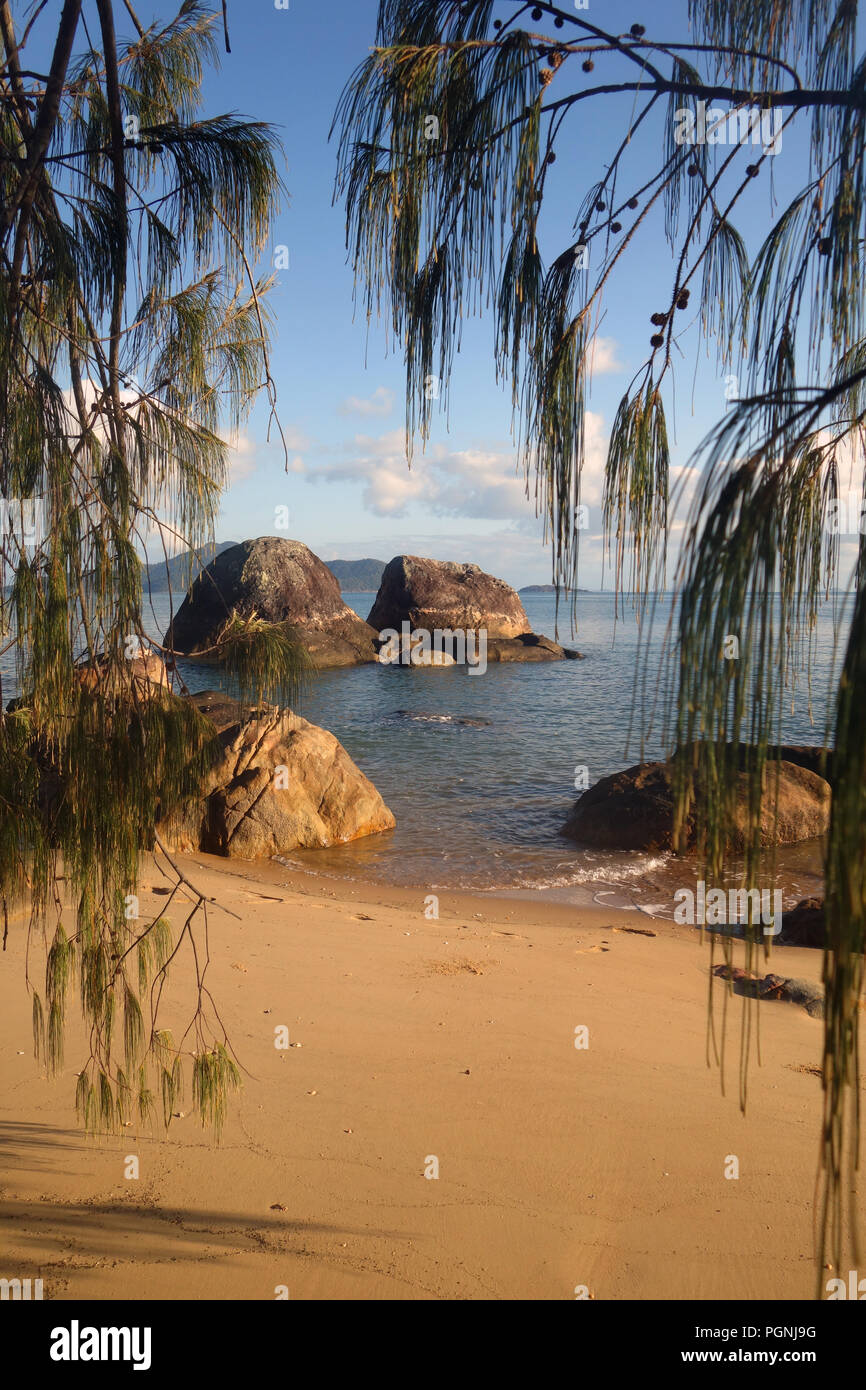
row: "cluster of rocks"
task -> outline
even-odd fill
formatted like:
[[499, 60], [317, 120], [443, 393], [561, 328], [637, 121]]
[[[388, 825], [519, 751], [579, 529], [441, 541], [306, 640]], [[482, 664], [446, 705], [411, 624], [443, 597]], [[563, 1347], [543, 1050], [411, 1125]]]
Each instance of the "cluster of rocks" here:
[[395, 665], [392, 633], [401, 634], [397, 656], [405, 649], [402, 631], [444, 634], [432, 658], [409, 651], [412, 665], [449, 665], [460, 659], [458, 639], [484, 632], [487, 662], [546, 661], [576, 657], [580, 654], [533, 632], [516, 590], [472, 564], [459, 564], [409, 556], [398, 556], [387, 565], [366, 623], [344, 603], [337, 578], [302, 542], [266, 536], [230, 547], [215, 558], [196, 579], [165, 634], [164, 645], [176, 655], [201, 661], [217, 661], [219, 636], [232, 617], [254, 618], [290, 629], [316, 669], [376, 662], [384, 646], [391, 654], [384, 659]]
[[[533, 632], [516, 590], [475, 566], [402, 555], [389, 561], [366, 622], [344, 603], [336, 575], [302, 543], [272, 536], [232, 545], [215, 556], [196, 579], [163, 639], [168, 653], [204, 662], [218, 661], [221, 634], [232, 618], [255, 619], [284, 627], [294, 635], [315, 669], [373, 662], [445, 666], [478, 659], [477, 639], [483, 634], [486, 662], [563, 660], [581, 655]], [[221, 750], [196, 801], [162, 827], [162, 836], [177, 848], [253, 858], [302, 847], [323, 847], [392, 828], [395, 817], [334, 736], [284, 709], [243, 707], [214, 691], [188, 697], [216, 729]], [[576, 842], [591, 847], [639, 851], [694, 848], [697, 832], [694, 812], [684, 828], [684, 841], [674, 846], [674, 762], [648, 762], [602, 779], [577, 800], [561, 832]], [[770, 750], [760, 830], [761, 844], [786, 845], [823, 835], [829, 826], [831, 761], [822, 749], [781, 746]], [[789, 937], [823, 938], [823, 910], [801, 903], [800, 919], [787, 921]], [[738, 810], [731, 849], [743, 847], [750, 820], [748, 775], [739, 773]], [[169, 683], [159, 659], [142, 656], [130, 667], [133, 680], [143, 687]], [[97, 662], [81, 673], [82, 681], [95, 687], [105, 677]]]

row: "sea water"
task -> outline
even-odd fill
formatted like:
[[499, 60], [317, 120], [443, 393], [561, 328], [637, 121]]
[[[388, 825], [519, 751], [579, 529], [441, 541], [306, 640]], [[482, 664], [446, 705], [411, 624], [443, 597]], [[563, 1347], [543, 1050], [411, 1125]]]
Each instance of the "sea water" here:
[[[651, 633], [639, 630], [631, 609], [617, 611], [612, 594], [579, 594], [573, 635], [568, 605], [559, 606], [559, 640], [583, 653], [583, 660], [531, 663], [490, 663], [480, 679], [464, 668], [368, 665], [311, 674], [296, 704], [298, 714], [332, 731], [379, 790], [397, 819], [395, 830], [322, 851], [292, 851], [291, 860], [316, 873], [419, 886], [426, 892], [463, 889], [635, 907], [654, 915], [672, 917], [674, 892], [691, 881], [691, 870], [664, 852], [618, 852], [581, 847], [559, 834], [581, 786], [646, 759], [662, 757], [672, 744], [668, 718], [673, 662], [664, 655], [676, 651], [669, 597], [656, 604]], [[805, 678], [789, 693], [780, 730], [783, 743], [822, 744], [832, 699], [831, 675], [843, 656], [847, 610], [840, 599], [825, 605], [815, 634], [811, 694]], [[820, 889], [820, 844], [811, 842], [780, 852], [776, 885], [783, 889], [785, 906]], [[556, 607], [553, 595], [523, 596], [532, 630], [556, 636]], [[180, 672], [191, 691], [220, 687], [220, 669], [179, 661]], [[153, 595], [147, 617], [148, 631], [159, 640], [169, 623], [169, 596]], [[373, 594], [343, 594], [347, 603], [365, 619], [372, 605]], [[4, 700], [15, 693], [10, 654], [2, 658]]]

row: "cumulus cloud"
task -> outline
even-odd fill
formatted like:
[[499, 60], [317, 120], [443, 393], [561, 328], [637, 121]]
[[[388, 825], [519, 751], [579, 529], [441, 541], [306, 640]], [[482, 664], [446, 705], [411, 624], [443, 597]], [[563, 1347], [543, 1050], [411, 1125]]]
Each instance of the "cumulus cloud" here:
[[225, 441], [229, 444], [228, 463], [228, 487], [232, 486], [248, 477], [254, 472], [256, 467], [255, 452], [255, 443], [246, 435], [240, 435]]
[[339, 407], [339, 414], [344, 416], [349, 415], [359, 415], [367, 417], [379, 416], [386, 417], [392, 413], [394, 404], [394, 393], [381, 385], [373, 393], [371, 397], [367, 398], [352, 396], [343, 401]]
[[623, 368], [617, 357], [617, 351], [618, 345], [614, 338], [596, 337], [593, 341], [590, 350], [590, 365], [592, 374], [595, 375], [620, 372]]
[[[529, 493], [513, 451], [479, 448], [452, 451], [441, 445], [429, 448], [425, 454], [416, 454], [411, 470], [406, 462], [404, 433], [399, 429], [377, 437], [358, 434], [346, 448], [344, 462], [321, 466], [308, 475], [315, 481], [361, 484], [363, 507], [380, 517], [403, 517], [412, 505], [418, 505], [434, 516], [521, 521], [534, 515], [534, 491], [531, 483]], [[594, 412], [586, 412], [586, 456], [581, 497], [586, 504], [599, 505], [607, 443], [602, 417]]]

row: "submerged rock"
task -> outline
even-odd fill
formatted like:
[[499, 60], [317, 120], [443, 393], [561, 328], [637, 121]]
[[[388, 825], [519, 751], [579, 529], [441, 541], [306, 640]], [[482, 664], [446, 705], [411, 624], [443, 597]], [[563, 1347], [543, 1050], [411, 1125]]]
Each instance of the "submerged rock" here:
[[[652, 762], [638, 765], [602, 779], [582, 795], [575, 804], [561, 833], [583, 844], [601, 848], [631, 850], [673, 850], [674, 787], [672, 763]], [[761, 824], [761, 843], [785, 845], [820, 836], [828, 831], [831, 794], [829, 783], [808, 769], [786, 761], [767, 765]], [[748, 778], [738, 773], [737, 828], [730, 848], [742, 848], [748, 823]], [[686, 848], [693, 847], [695, 840], [694, 817], [686, 824]], [[777, 799], [775, 771], [778, 766], [779, 776]]]
[[164, 638], [164, 645], [179, 655], [208, 660], [222, 629], [233, 613], [245, 619], [255, 617], [269, 623], [287, 625], [296, 634], [315, 668], [346, 666], [376, 661], [376, 633], [343, 602], [337, 577], [307, 546], [297, 541], [273, 537], [262, 537], [232, 546], [216, 557], [196, 579]]
[[221, 750], [196, 801], [159, 827], [162, 840], [181, 852], [203, 851], [230, 857], [254, 858], [269, 857], [299, 848], [323, 848], [393, 828], [396, 820], [372, 782], [362, 773], [333, 734], [288, 711], [271, 706], [245, 707], [218, 692], [208, 691], [187, 698], [217, 728]]

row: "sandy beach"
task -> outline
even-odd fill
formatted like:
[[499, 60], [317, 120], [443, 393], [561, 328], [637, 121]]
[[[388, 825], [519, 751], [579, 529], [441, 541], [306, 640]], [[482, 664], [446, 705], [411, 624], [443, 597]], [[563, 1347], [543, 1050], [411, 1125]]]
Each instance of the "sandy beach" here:
[[[583, 1287], [593, 1299], [797, 1299], [815, 1296], [813, 1213], [819, 1134], [822, 1024], [793, 1003], [760, 1003], [762, 1065], [752, 1062], [748, 1114], [740, 1114], [736, 1079], [742, 999], [731, 998], [726, 1096], [706, 1058], [708, 947], [693, 930], [630, 912], [565, 908], [515, 898], [440, 894], [440, 920], [424, 917], [423, 893], [294, 874], [277, 864], [230, 863], [198, 854], [178, 861], [192, 880], [242, 918], [211, 911], [209, 984], [246, 1073], [218, 1145], [191, 1117], [175, 1118], [167, 1136], [126, 1127], [120, 1134], [84, 1138], [73, 1113], [75, 1077], [85, 1052], [77, 1022], [70, 1025], [64, 1073], [47, 1082], [32, 1055], [29, 1000], [23, 986], [24, 930], [13, 921], [0, 975], [0, 1167], [2, 1274], [43, 1278], [46, 1299], [273, 1299], [282, 1287], [291, 1299], [573, 1299]], [[776, 947], [768, 969], [813, 980], [820, 976], [820, 952]], [[159, 911], [166, 881], [148, 858], [141, 887], [142, 917]], [[190, 1009], [186, 970], [177, 972], [167, 1014]], [[291, 1047], [275, 1048], [275, 1027], [288, 1027]], [[139, 1158], [139, 1179], [123, 1177], [130, 1155]], [[575, 1029], [588, 1028], [588, 1048], [575, 1047]], [[739, 1162], [739, 1179], [725, 1178], [732, 1154]]]

